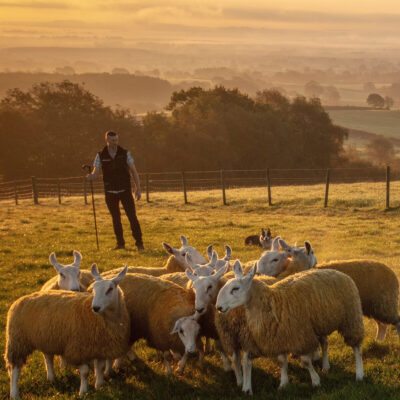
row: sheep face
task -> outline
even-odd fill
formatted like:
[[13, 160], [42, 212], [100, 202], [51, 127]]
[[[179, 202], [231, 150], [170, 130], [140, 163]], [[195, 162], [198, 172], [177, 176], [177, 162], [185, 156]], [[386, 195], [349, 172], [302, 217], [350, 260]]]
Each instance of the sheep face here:
[[94, 313], [101, 314], [110, 308], [110, 310], [117, 306], [119, 302], [120, 291], [118, 285], [125, 276], [127, 271], [127, 264], [125, 267], [116, 277], [110, 280], [101, 278], [100, 274], [98, 272], [97, 265], [93, 263], [91, 271], [95, 281], [93, 285], [93, 292], [94, 292], [92, 304], [92, 310]]
[[214, 274], [209, 276], [199, 276], [193, 273], [188, 269], [186, 270], [186, 274], [193, 282], [193, 289], [195, 293], [195, 309], [197, 313], [201, 315], [206, 312], [207, 308], [210, 303], [214, 303], [217, 297], [218, 293], [219, 286], [218, 282], [220, 277], [225, 273], [229, 265], [229, 262], [227, 262], [225, 268], [222, 268]]
[[244, 305], [247, 301], [250, 288], [257, 268], [257, 264], [250, 270], [248, 274], [244, 277], [243, 276], [242, 268], [239, 261], [237, 260], [234, 265], [235, 278], [227, 281], [227, 282], [220, 291], [217, 298], [216, 307], [220, 312], [225, 313], [237, 307]]
[[293, 259], [295, 261], [302, 265], [306, 266], [309, 268], [314, 268], [317, 264], [317, 260], [311, 245], [308, 241], [304, 242], [305, 246], [303, 247], [289, 246], [284, 240], [280, 239], [279, 241], [280, 245], [288, 255], [290, 255]]
[[197, 344], [196, 346], [198, 336], [200, 331], [200, 326], [193, 316], [189, 316], [187, 317], [183, 317], [177, 320], [171, 333], [172, 335], [177, 333], [183, 344], [185, 348], [185, 352], [190, 355], [194, 355], [197, 350]]
[[194, 272], [197, 276], [207, 276], [211, 275], [214, 271], [215, 266], [217, 261], [217, 256], [218, 258], [216, 251], [214, 251], [213, 250], [211, 259], [209, 263], [204, 265], [199, 265], [194, 262], [193, 259], [190, 254], [186, 254], [185, 259], [186, 263]]
[[266, 251], [262, 256], [258, 262], [257, 269], [257, 273], [275, 277], [279, 275], [287, 266], [290, 261], [289, 258], [289, 254], [286, 252], [270, 251]]
[[56, 270], [58, 274], [58, 282], [59, 288], [63, 290], [74, 291], [80, 291], [80, 271], [79, 266], [82, 259], [81, 254], [77, 251], [75, 249], [73, 253], [74, 257], [74, 262], [69, 265], [62, 265], [58, 262], [56, 258], [55, 253], [51, 253], [49, 257], [50, 262]]
[[184, 268], [188, 267], [185, 258], [185, 254], [190, 254], [193, 260], [196, 264], [205, 264], [206, 262], [205, 258], [195, 249], [192, 247], [187, 245], [187, 241], [186, 237], [182, 235], [181, 237], [182, 247], [179, 249], [177, 249], [164, 242], [162, 244], [167, 253], [174, 256], [179, 264]]

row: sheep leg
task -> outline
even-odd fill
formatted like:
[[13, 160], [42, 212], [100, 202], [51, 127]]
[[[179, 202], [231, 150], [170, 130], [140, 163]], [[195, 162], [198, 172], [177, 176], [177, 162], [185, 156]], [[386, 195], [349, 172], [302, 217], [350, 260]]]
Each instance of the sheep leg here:
[[10, 381], [11, 385], [10, 390], [10, 398], [13, 399], [19, 399], [20, 397], [19, 398], [18, 380], [21, 369], [20, 367], [12, 366], [10, 374]]
[[116, 358], [112, 365], [112, 369], [115, 369], [113, 370], [118, 371], [120, 368], [123, 361], [123, 357], [121, 357], [117, 359]]
[[379, 321], [375, 320], [377, 327], [376, 340], [378, 341], [382, 341], [385, 339], [387, 330], [387, 325]]
[[170, 362], [171, 355], [169, 351], [164, 351], [163, 356], [164, 356], [164, 360], [166, 369], [166, 375], [169, 376], [173, 373], [172, 372]]
[[79, 396], [83, 396], [87, 391], [87, 378], [89, 371], [89, 366], [85, 364], [79, 366], [79, 369], [81, 381], [80, 385]]
[[55, 377], [53, 361], [54, 361], [54, 355], [46, 354], [44, 354], [45, 361], [46, 365], [47, 376], [47, 380], [52, 381], [53, 381]]
[[188, 358], [188, 354], [185, 352], [183, 356], [179, 362], [179, 364], [178, 368], [176, 372], [180, 375], [183, 374], [184, 368], [186, 364]]
[[62, 356], [61, 356], [59, 361], [59, 365], [60, 369], [65, 369], [67, 367], [67, 363], [64, 357]]
[[249, 352], [245, 352], [243, 356], [242, 362], [243, 366], [243, 382], [242, 391], [249, 395], [253, 395], [251, 381], [252, 363], [252, 360], [250, 356]]
[[240, 351], [235, 351], [232, 355], [232, 359], [234, 367], [234, 370], [236, 378], [237, 384], [239, 387], [243, 385], [243, 375], [240, 360]]
[[327, 352], [328, 346], [328, 341], [326, 336], [324, 336], [320, 338], [320, 342], [322, 350], [322, 369], [326, 371], [327, 371], [330, 369], [330, 365], [328, 355], [328, 350]]
[[204, 353], [206, 354], [210, 354], [211, 352], [211, 343], [210, 339], [206, 337], [205, 340], [204, 349]]
[[289, 383], [288, 372], [288, 365], [287, 356], [286, 354], [282, 354], [278, 356], [278, 361], [280, 362], [281, 366], [281, 373], [279, 389], [284, 387]]
[[312, 386], [320, 386], [320, 378], [318, 374], [315, 370], [312, 364], [312, 360], [310, 355], [302, 355], [301, 357], [302, 365], [309, 371], [312, 383]]
[[363, 376], [364, 376], [363, 372], [363, 368], [361, 352], [360, 346], [354, 346], [353, 348], [355, 356], [356, 362], [356, 380], [359, 381], [363, 380]]
[[94, 360], [95, 378], [96, 378], [95, 383], [95, 388], [97, 389], [100, 387], [104, 384], [104, 372], [106, 361], [104, 360], [100, 360], [96, 359]]
[[[104, 375], [106, 375], [106, 376], [110, 374], [112, 370], [113, 360], [107, 359], [105, 362], [105, 366]], [[124, 357], [121, 357], [121, 363], [123, 358]]]

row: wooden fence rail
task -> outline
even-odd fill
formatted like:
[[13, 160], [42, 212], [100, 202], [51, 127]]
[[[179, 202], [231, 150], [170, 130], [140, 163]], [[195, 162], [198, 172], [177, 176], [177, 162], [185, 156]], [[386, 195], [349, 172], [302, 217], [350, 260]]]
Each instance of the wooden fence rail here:
[[[283, 169], [243, 170], [195, 171], [148, 173], [139, 174], [143, 188], [146, 193], [146, 201], [151, 202], [151, 192], [176, 191], [183, 191], [183, 200], [186, 205], [189, 201], [190, 191], [217, 189], [222, 190], [222, 205], [229, 204], [227, 198], [227, 189], [245, 187], [266, 187], [266, 201], [269, 206], [273, 206], [272, 191], [279, 194], [279, 186], [304, 186], [320, 184], [325, 184], [325, 192], [323, 206], [328, 208], [329, 192], [332, 185], [340, 183], [375, 182], [386, 183], [385, 200], [386, 209], [390, 209], [391, 181], [400, 180], [400, 173], [392, 171], [389, 166], [385, 168], [377, 168], [351, 169], [347, 168], [317, 169]], [[21, 205], [21, 200], [31, 198], [34, 204], [39, 204], [40, 198], [53, 197], [58, 198], [58, 202], [62, 205], [62, 198], [70, 196], [82, 196], [83, 204], [88, 204], [87, 193], [88, 184], [85, 177], [55, 178], [41, 178], [33, 177], [29, 179], [7, 182], [0, 182], [0, 200], [14, 200], [15, 205]], [[101, 179], [93, 182], [94, 193], [103, 193], [104, 189]]]

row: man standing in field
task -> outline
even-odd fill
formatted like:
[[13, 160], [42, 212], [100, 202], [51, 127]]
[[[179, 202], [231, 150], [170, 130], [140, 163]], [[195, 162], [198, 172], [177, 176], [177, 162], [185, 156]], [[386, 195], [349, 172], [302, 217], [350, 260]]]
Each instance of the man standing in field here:
[[90, 180], [97, 179], [102, 168], [105, 193], [105, 201], [112, 217], [114, 231], [117, 241], [116, 247], [113, 250], [124, 249], [125, 247], [119, 202], [121, 201], [122, 205], [129, 220], [132, 233], [139, 251], [144, 250], [140, 225], [136, 215], [135, 205], [132, 193], [130, 178], [131, 173], [136, 187], [135, 194], [135, 198], [138, 202], [141, 196], [140, 183], [138, 174], [135, 167], [134, 161], [129, 151], [118, 146], [119, 137], [114, 131], [107, 131], [105, 135], [106, 145], [102, 151], [98, 152], [94, 161], [94, 171], [86, 176]]

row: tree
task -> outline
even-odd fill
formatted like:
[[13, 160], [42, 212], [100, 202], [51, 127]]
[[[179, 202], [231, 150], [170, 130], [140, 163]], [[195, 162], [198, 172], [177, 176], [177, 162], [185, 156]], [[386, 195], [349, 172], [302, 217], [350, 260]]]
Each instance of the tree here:
[[92, 162], [96, 152], [104, 145], [104, 132], [109, 129], [114, 130], [124, 136], [124, 143], [134, 150], [136, 143], [140, 143], [139, 137], [141, 133], [139, 125], [133, 116], [125, 109], [114, 110], [105, 106], [101, 100], [81, 86], [66, 80], [61, 82], [52, 84], [46, 82], [35, 85], [29, 90], [25, 92], [18, 89], [10, 90], [0, 103], [0, 139], [8, 145], [0, 147], [0, 172], [6, 179], [10, 179], [35, 175], [44, 177], [74, 175], [82, 175], [81, 164]]
[[376, 108], [383, 108], [385, 104], [385, 101], [383, 97], [376, 93], [370, 93], [366, 101], [369, 105]]
[[386, 165], [390, 163], [395, 157], [395, 151], [393, 143], [388, 139], [381, 135], [374, 138], [367, 144], [366, 148], [366, 152], [369, 157], [374, 161], [380, 165]]
[[391, 97], [387, 96], [386, 95], [384, 99], [386, 108], [389, 110], [392, 108], [394, 104], [394, 101]]
[[320, 84], [313, 80], [308, 82], [305, 85], [305, 94], [309, 97], [320, 97], [324, 91], [324, 89]]
[[265, 90], [257, 92], [256, 97], [256, 101], [263, 104], [268, 105], [275, 110], [288, 110], [290, 105], [289, 99], [276, 89], [271, 89], [269, 90], [265, 89]]

